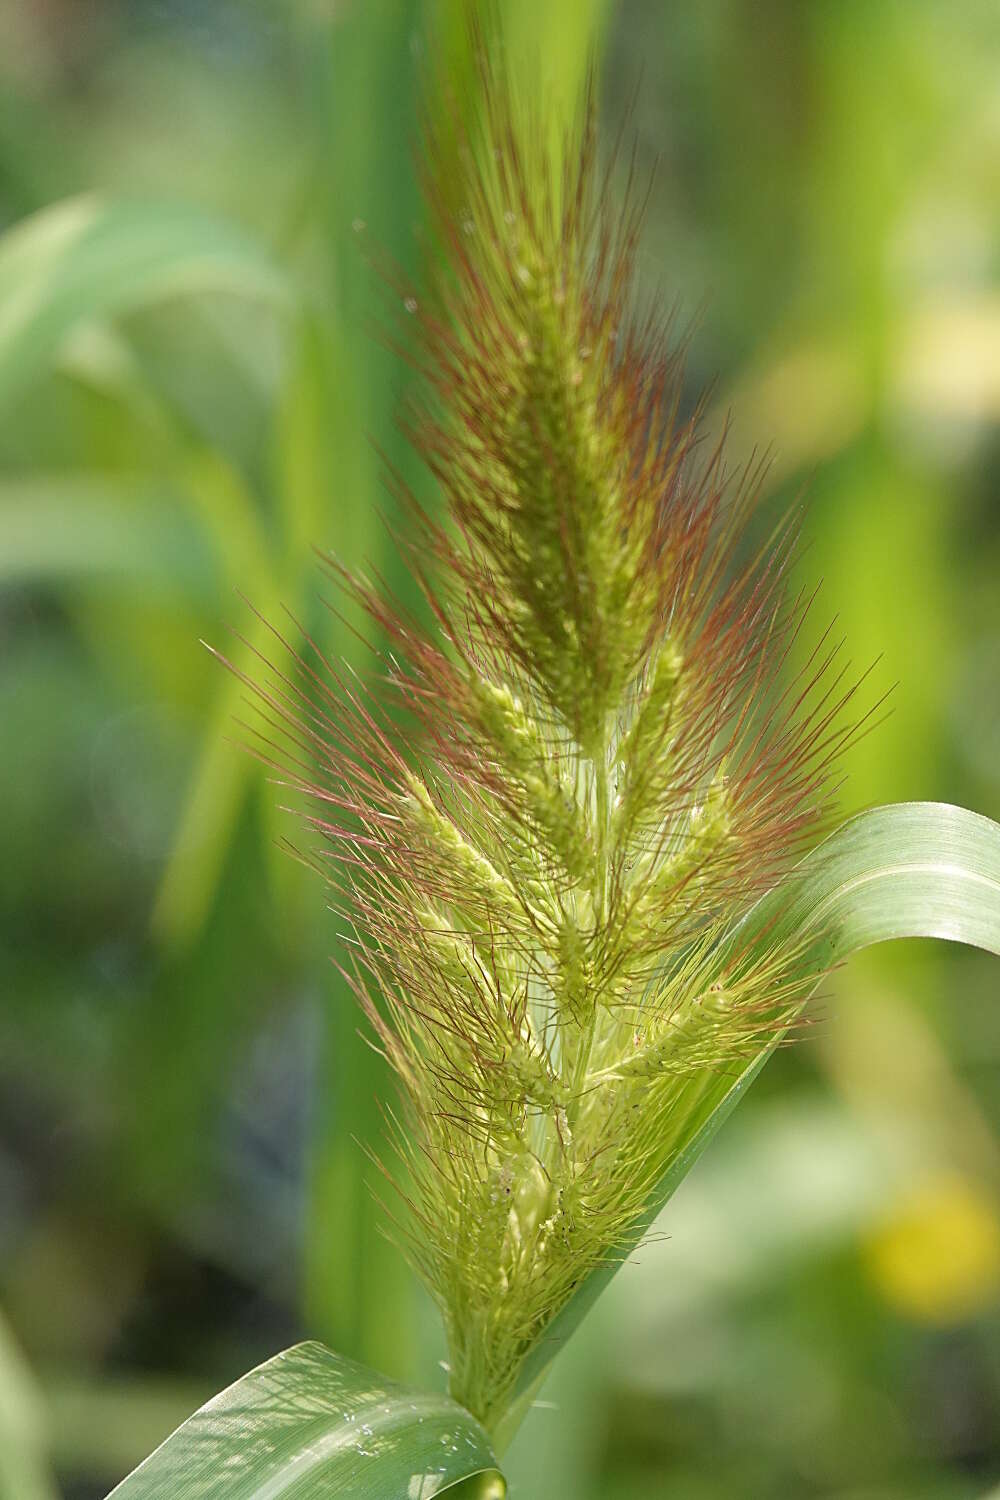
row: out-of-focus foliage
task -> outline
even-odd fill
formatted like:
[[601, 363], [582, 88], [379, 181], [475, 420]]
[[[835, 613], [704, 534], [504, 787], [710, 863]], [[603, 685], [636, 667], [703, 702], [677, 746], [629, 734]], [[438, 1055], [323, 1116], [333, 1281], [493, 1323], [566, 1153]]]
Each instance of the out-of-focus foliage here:
[[[363, 659], [349, 626], [323, 609], [312, 545], [379, 566], [405, 598], [413, 590], [378, 522], [380, 448], [419, 486], [390, 420], [408, 375], [369, 333], [387, 314], [365, 243], [417, 272], [422, 234], [412, 169], [418, 82], [431, 20], [461, 68], [459, 2], [0, 0], [0, 773], [0, 1301], [22, 1357], [0, 1360], [0, 1493], [97, 1497], [216, 1387], [306, 1330], [398, 1377], [433, 1381], [438, 1335], [395, 1250], [382, 1241], [355, 1137], [373, 1138], [388, 1085], [324, 961], [336, 937], [316, 892], [272, 843], [284, 832], [273, 787], [231, 744], [240, 696], [196, 644], [256, 628], [236, 589], [267, 614], [285, 605], [335, 653]], [[572, 94], [596, 37], [607, 128], [617, 130], [632, 94], [642, 168], [659, 159], [644, 256], [650, 295], [677, 300], [679, 329], [694, 315], [688, 390], [715, 376], [718, 421], [733, 404], [732, 453], [771, 443], [774, 511], [808, 482], [806, 584], [820, 578], [859, 664], [883, 651], [878, 680], [898, 683], [891, 717], [854, 751], [846, 804], [936, 796], [1000, 816], [1000, 178], [1000, 19], [991, 0], [532, 4], [515, 0], [508, 25], [555, 90]], [[837, 1496], [852, 1500], [980, 1500], [1000, 1478], [1000, 1018], [989, 961], [955, 950], [913, 959], [905, 952], [856, 964], [830, 987], [811, 1040], [777, 1059], [674, 1203], [660, 1240], [638, 1254], [568, 1353], [510, 1456], [515, 1493], [624, 1499]], [[102, 231], [116, 218], [133, 232], [102, 265]]]
[[31, 1375], [5, 1324], [0, 1323], [0, 1496], [13, 1500], [52, 1500], [57, 1492], [47, 1464], [47, 1435], [45, 1431], [42, 1400]]

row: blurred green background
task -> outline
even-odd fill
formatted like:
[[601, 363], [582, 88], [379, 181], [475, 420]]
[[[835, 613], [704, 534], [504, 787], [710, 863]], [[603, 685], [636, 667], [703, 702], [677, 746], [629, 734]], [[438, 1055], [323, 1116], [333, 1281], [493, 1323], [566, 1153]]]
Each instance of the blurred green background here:
[[[0, 1495], [6, 1500], [96, 1500], [204, 1397], [297, 1336], [316, 1336], [399, 1377], [436, 1381], [443, 1352], [434, 1314], [380, 1229], [359, 1144], [380, 1135], [376, 1098], [391, 1089], [326, 961], [336, 936], [321, 893], [278, 849], [281, 795], [236, 747], [241, 692], [197, 643], [204, 636], [245, 660], [262, 635], [236, 590], [273, 618], [284, 604], [337, 654], [363, 660], [348, 627], [325, 612], [314, 543], [412, 590], [381, 530], [378, 445], [420, 485], [392, 425], [408, 376], [371, 336], [392, 312], [367, 261], [369, 241], [418, 277], [424, 228], [412, 170], [419, 80], [430, 49], [464, 70], [462, 0], [0, 0]], [[502, 5], [516, 70], [555, 99], [572, 99], [593, 53], [609, 135], [633, 100], [640, 160], [658, 166], [641, 263], [646, 292], [693, 326], [688, 398], [713, 381], [712, 423], [733, 407], [732, 457], [772, 446], [766, 512], [808, 490], [806, 584], [825, 579], [820, 614], [837, 613], [853, 659], [896, 688], [891, 718], [852, 752], [845, 806], [919, 796], [961, 802], [1000, 818], [1000, 8], [991, 0], [513, 0]], [[1000, 1015], [997, 966], [978, 954], [930, 944], [871, 955], [831, 981], [808, 1041], [779, 1057], [570, 1348], [510, 1455], [514, 1496], [615, 1500], [981, 1500], [1000, 1480]]]

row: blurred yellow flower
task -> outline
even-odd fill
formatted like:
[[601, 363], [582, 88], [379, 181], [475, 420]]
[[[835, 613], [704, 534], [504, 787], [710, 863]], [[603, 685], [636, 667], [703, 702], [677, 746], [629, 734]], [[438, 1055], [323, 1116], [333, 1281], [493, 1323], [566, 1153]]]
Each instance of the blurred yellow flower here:
[[982, 1186], [954, 1172], [941, 1172], [925, 1179], [901, 1200], [895, 1210], [868, 1239], [864, 1251], [871, 1276], [888, 1302], [913, 1319], [934, 1324], [947, 1324], [972, 1316], [995, 1301], [1000, 1293], [1000, 1223], [994, 1203]]

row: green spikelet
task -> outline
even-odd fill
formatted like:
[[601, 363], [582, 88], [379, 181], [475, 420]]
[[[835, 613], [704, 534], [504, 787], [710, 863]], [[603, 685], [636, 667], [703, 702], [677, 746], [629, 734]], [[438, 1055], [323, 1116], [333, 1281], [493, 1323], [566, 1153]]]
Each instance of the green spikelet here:
[[576, 803], [574, 791], [566, 785], [560, 774], [557, 761], [538, 724], [508, 686], [477, 677], [473, 690], [478, 710], [478, 725], [484, 743], [492, 744], [507, 775], [521, 788], [524, 805], [536, 825], [539, 842], [547, 847], [557, 865], [561, 865], [571, 879], [579, 881], [592, 866], [594, 855], [589, 829]]

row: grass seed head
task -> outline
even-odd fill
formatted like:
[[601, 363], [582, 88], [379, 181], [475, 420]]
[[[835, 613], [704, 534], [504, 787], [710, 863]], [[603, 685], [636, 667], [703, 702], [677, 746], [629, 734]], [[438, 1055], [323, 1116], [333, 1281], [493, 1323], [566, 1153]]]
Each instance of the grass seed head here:
[[420, 626], [364, 581], [345, 579], [390, 644], [386, 662], [397, 705], [390, 712], [309, 646], [257, 690], [263, 713], [286, 744], [277, 754], [312, 803], [311, 823], [333, 856], [320, 861], [353, 925], [351, 980], [406, 1097], [407, 1124], [391, 1130], [401, 1160], [406, 1246], [444, 1313], [454, 1395], [490, 1426], [502, 1416], [524, 1357], [586, 1274], [615, 1256], [681, 1144], [708, 1081], [738, 1070], [797, 1016], [805, 991], [793, 943], [743, 951], [738, 918], [792, 866], [828, 811], [831, 766], [846, 737], [833, 652], [820, 647], [796, 678], [778, 680], [806, 606], [784, 588], [794, 540], [787, 526], [747, 561], [744, 531], [754, 502], [754, 475], [726, 479], [721, 451], [704, 447], [697, 414], [683, 417], [679, 365], [663, 328], [635, 316], [634, 266], [641, 214], [634, 186], [615, 192], [622, 162], [599, 168], [592, 108], [553, 157], [551, 131], [487, 59], [481, 109], [459, 143], [431, 129], [424, 177], [437, 231], [428, 287], [405, 299], [424, 394], [406, 424], [444, 503], [430, 515], [409, 498], [412, 564], [426, 591], [432, 627]]

